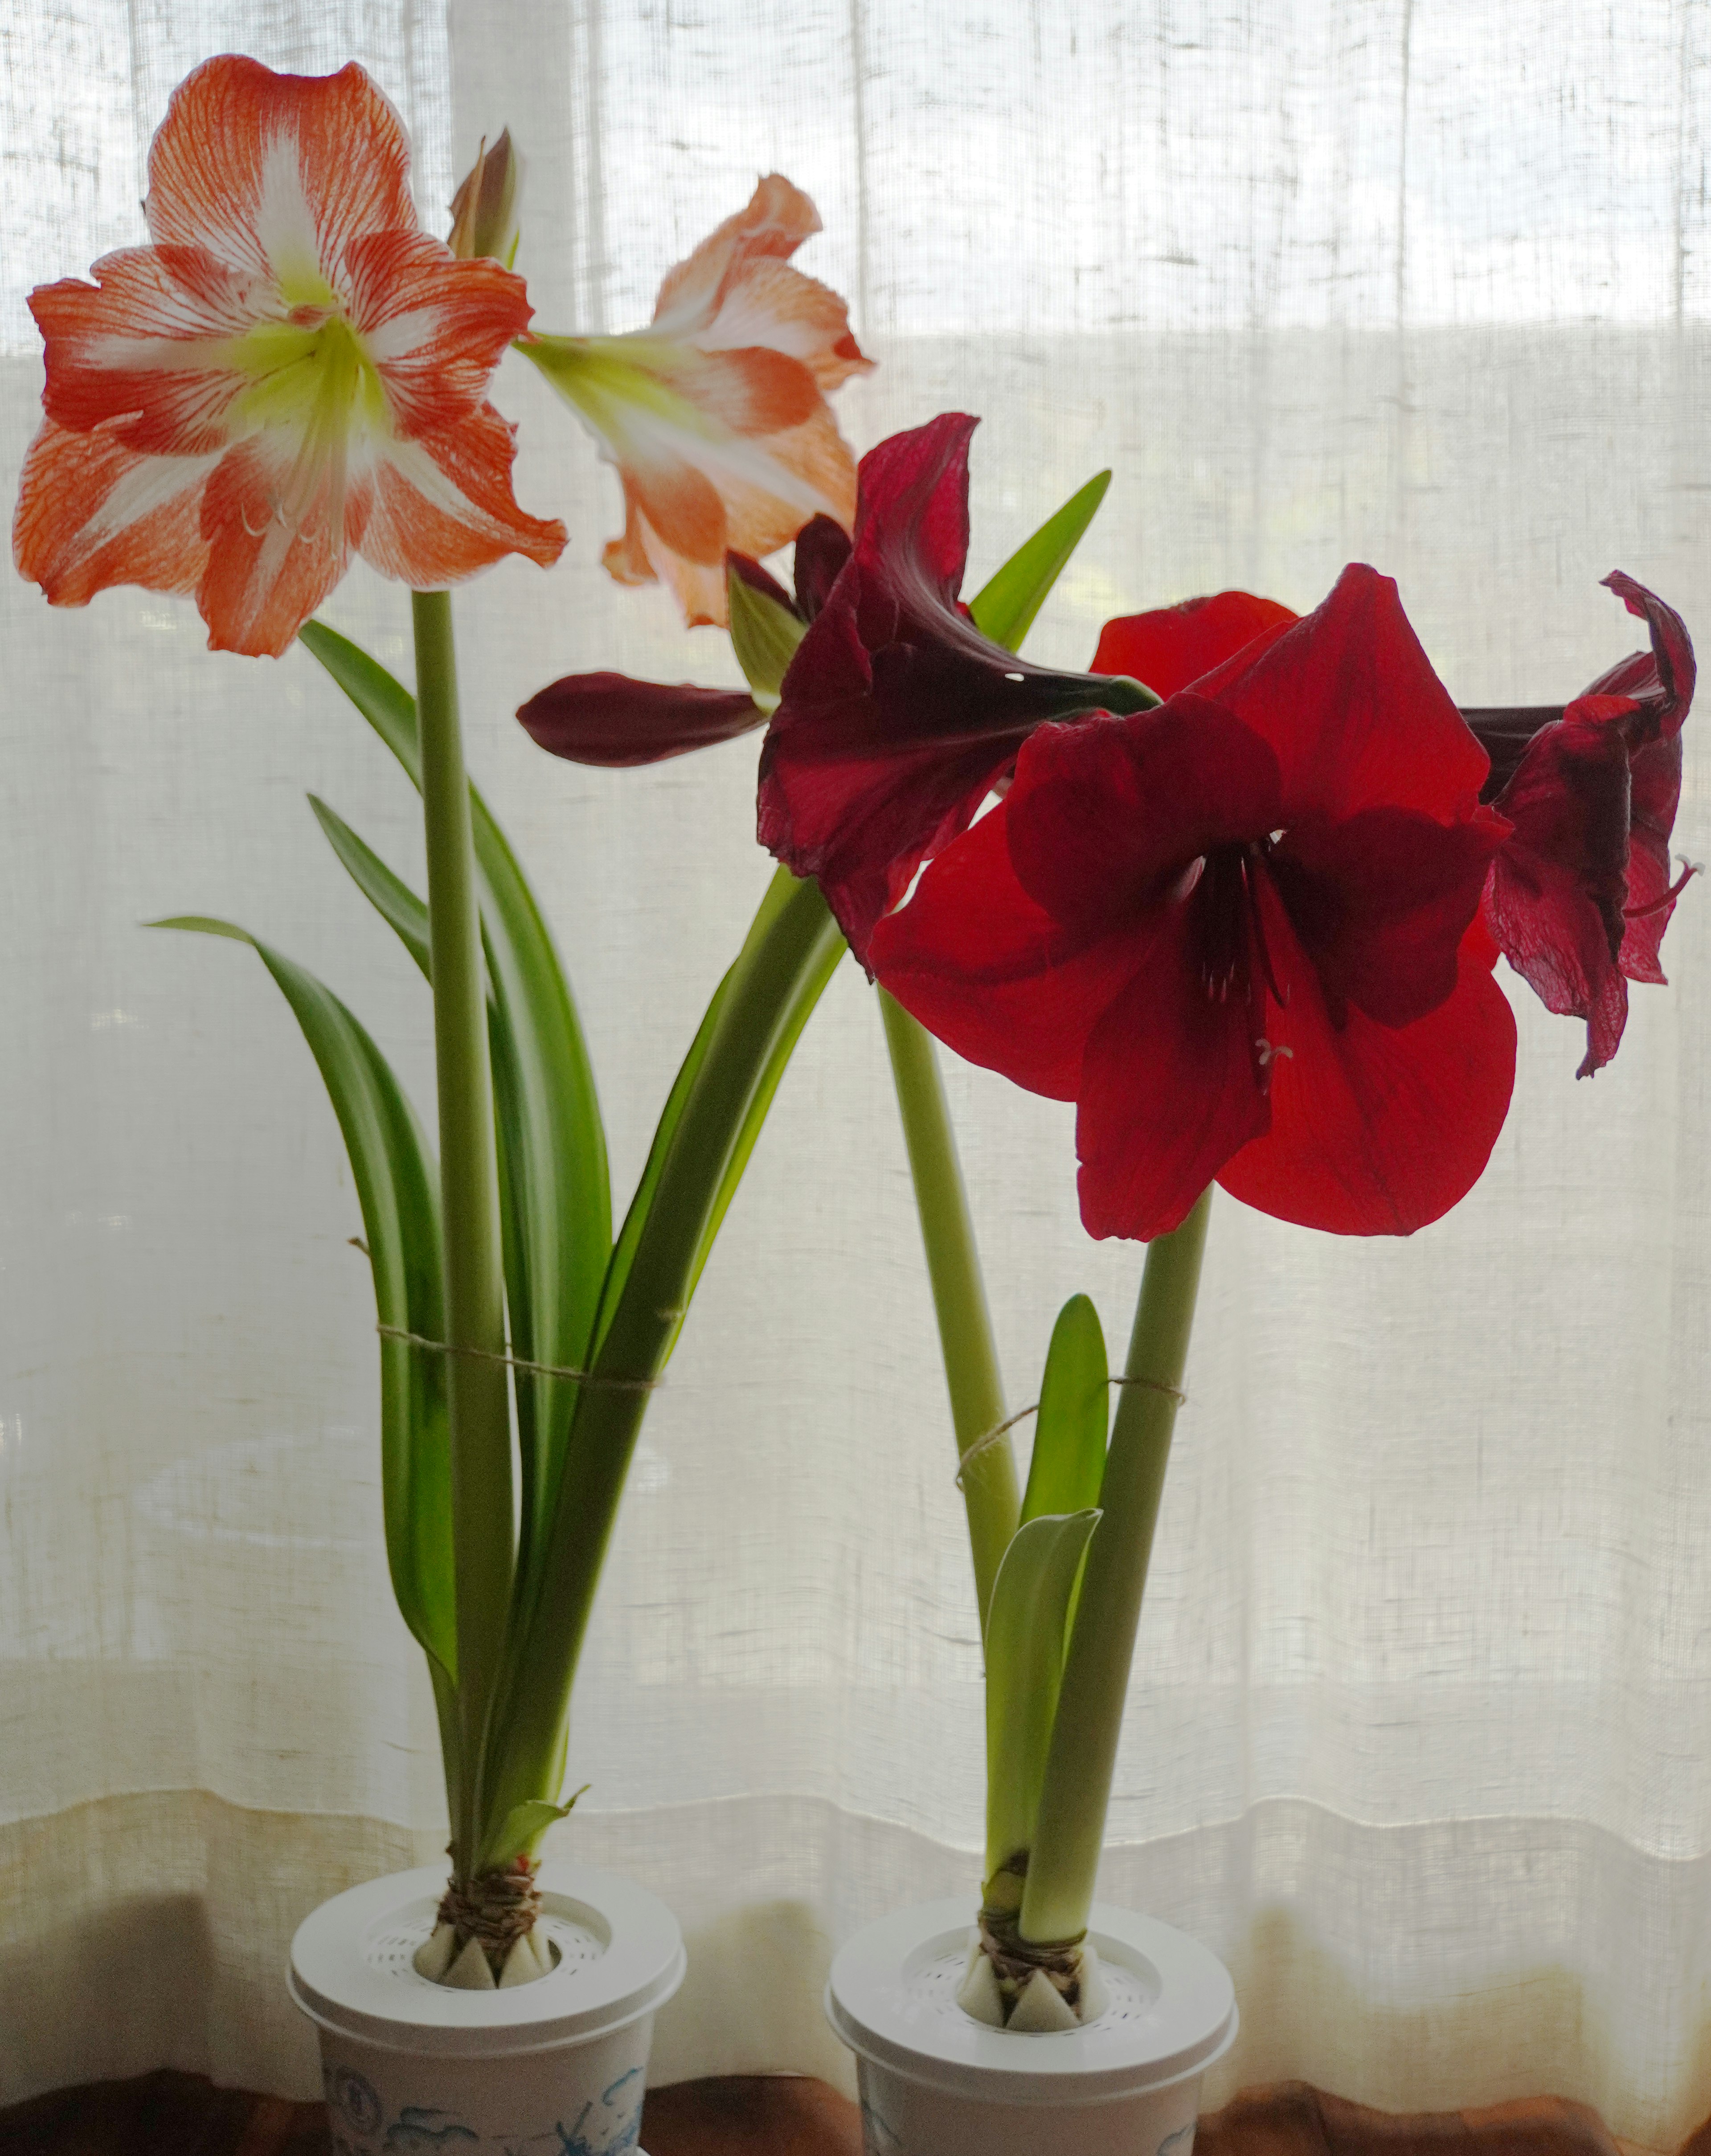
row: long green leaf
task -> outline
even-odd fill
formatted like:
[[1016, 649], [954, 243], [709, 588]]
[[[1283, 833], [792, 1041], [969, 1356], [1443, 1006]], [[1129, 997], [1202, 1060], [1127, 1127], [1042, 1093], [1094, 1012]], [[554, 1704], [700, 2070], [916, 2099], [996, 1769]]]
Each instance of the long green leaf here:
[[1022, 1512], [1022, 1522], [1047, 1515], [1075, 1512], [1098, 1504], [1104, 1472], [1109, 1413], [1109, 1370], [1104, 1335], [1094, 1305], [1084, 1294], [1067, 1301], [1054, 1326], [1042, 1378], [1029, 1476]]
[[425, 902], [401, 880], [339, 815], [312, 793], [308, 797], [312, 809], [340, 860], [381, 915], [395, 931], [426, 978], [432, 979], [428, 907]]
[[[361, 1204], [380, 1324], [435, 1341], [443, 1338], [438, 1188], [427, 1142], [407, 1097], [373, 1040], [344, 1004], [315, 976], [233, 924], [206, 916], [186, 915], [149, 925], [223, 937], [248, 944], [257, 952], [288, 1002], [318, 1065], [344, 1137]], [[389, 1564], [400, 1610], [414, 1636], [448, 1676], [457, 1668], [448, 1444], [443, 1359], [383, 1334], [381, 1339], [382, 1504]]]
[[1039, 1517], [1021, 1526], [1005, 1553], [995, 1582], [986, 1632], [987, 1831], [986, 1874], [990, 1883], [1031, 1851], [1061, 1680], [1068, 1613], [1084, 1553], [1100, 1514], [1091, 1507], [1072, 1514]]
[[[604, 1135], [588, 1054], [565, 973], [538, 903], [502, 831], [472, 786], [474, 841], [481, 883], [483, 924], [497, 1022], [492, 1035], [495, 1102], [504, 1152], [502, 1168], [510, 1216], [507, 1269], [511, 1340], [522, 1359], [561, 1367], [586, 1368], [612, 1245], [611, 1201]], [[551, 1517], [578, 1388], [568, 1381], [517, 1372], [516, 1392], [524, 1476], [520, 1576], [531, 1567], [542, 1522]], [[300, 637], [420, 786], [420, 767], [414, 700], [372, 657], [325, 625], [311, 621]]]
[[1109, 470], [1100, 473], [1079, 490], [1007, 560], [970, 603], [970, 614], [983, 633], [1011, 650], [1017, 649], [1040, 608], [1097, 512], [1111, 481]]

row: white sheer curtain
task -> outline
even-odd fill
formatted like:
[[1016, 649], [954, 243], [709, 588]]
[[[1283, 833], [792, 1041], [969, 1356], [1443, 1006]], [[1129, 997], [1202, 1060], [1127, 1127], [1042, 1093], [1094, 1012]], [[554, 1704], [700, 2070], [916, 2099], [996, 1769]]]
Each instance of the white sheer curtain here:
[[[172, 82], [219, 49], [312, 72], [361, 58], [412, 124], [423, 210], [436, 218], [480, 135], [510, 122], [528, 157], [523, 259], [544, 326], [632, 326], [663, 270], [775, 167], [810, 189], [827, 220], [804, 264], [849, 294], [879, 372], [840, 404], [858, 447], [952, 405], [985, 414], [973, 480], [977, 577], [1094, 468], [1115, 467], [1109, 506], [1035, 634], [1040, 654], [1083, 665], [1104, 616], [1237, 583], [1305, 607], [1350, 557], [1389, 569], [1452, 690], [1468, 703], [1560, 700], [1637, 639], [1598, 577], [1628, 568], [1711, 633], [1707, 586], [1711, 8], [1704, 1], [1477, 0], [1095, 0], [1060, 10], [1013, 0], [64, 0], [0, 18], [0, 466], [9, 496], [41, 385], [23, 292], [140, 236], [141, 158]], [[429, 1099], [428, 1009], [419, 979], [326, 854], [301, 793], [321, 793], [407, 874], [419, 875], [414, 798], [306, 654], [270, 665], [208, 655], [189, 607], [131, 591], [61, 613], [0, 579], [6, 1045], [0, 1064], [0, 2096], [169, 2062], [302, 2093], [313, 2056], [279, 1980], [291, 1926], [326, 1892], [436, 1850], [443, 1831], [426, 1688], [388, 1599], [378, 1530], [373, 1312], [337, 1131], [286, 1009], [253, 958], [137, 926], [175, 910], [230, 914], [325, 974]], [[1244, 2034], [1209, 2094], [1291, 2074], [1383, 2106], [1470, 2104], [1548, 2088], [1590, 2101], [1636, 2143], [1671, 2148], [1711, 2108], [1711, 1481], [1705, 1301], [1711, 1265], [1711, 897], [1694, 889], [1611, 1070], [1577, 1086], [1578, 1034], [1518, 988], [1523, 1055], [1512, 1119], [1484, 1183], [1453, 1216], [1406, 1245], [1334, 1243], [1222, 1205], [1132, 1697], [1105, 1888], [1197, 1932], [1235, 1969]], [[806, 1035], [645, 1435], [577, 1696], [571, 1773], [593, 1784], [562, 1842], [651, 1881], [684, 1917], [694, 1974], [660, 2029], [659, 2076], [764, 2066], [843, 2073], [817, 1995], [832, 1942], [888, 1903], [974, 1884], [981, 1804], [979, 1658], [941, 1379], [876, 1013], [848, 967]], [[577, 981], [626, 1194], [675, 1060], [760, 890], [750, 742], [646, 773], [591, 775], [541, 758], [509, 716], [527, 692], [576, 666], [729, 680], [724, 642], [601, 575], [617, 488], [535, 378], [508, 362], [498, 398], [522, 426], [520, 493], [573, 531], [557, 572], [508, 565], [458, 599], [474, 767], [540, 886]], [[1065, 1112], [951, 1068], [1012, 1400], [1028, 1401], [1058, 1303], [1085, 1286], [1122, 1335], [1140, 1255], [1081, 1235]], [[407, 672], [404, 597], [359, 572], [329, 614]], [[1698, 858], [1711, 841], [1696, 719], [1678, 843]], [[771, 1982], [745, 1995], [732, 1978], [765, 1945]]]

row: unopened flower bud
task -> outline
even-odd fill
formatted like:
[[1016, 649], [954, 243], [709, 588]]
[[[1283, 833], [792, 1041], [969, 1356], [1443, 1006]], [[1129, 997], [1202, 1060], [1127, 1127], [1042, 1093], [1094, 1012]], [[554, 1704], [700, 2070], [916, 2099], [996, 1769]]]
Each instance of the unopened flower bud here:
[[458, 187], [451, 206], [453, 223], [448, 241], [453, 254], [461, 259], [492, 258], [510, 265], [515, 255], [519, 233], [515, 211], [517, 162], [507, 128], [489, 151], [484, 138], [474, 164]]

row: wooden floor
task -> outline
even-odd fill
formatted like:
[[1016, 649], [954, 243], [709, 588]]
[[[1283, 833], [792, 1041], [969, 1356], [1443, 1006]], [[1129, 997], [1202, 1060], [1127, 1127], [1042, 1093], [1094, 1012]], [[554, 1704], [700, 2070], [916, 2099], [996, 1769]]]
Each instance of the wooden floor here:
[[[329, 2141], [321, 2107], [214, 2088], [201, 2078], [164, 2071], [138, 2079], [60, 2091], [0, 2114], [0, 2156], [328, 2156]], [[1533, 2099], [1485, 2111], [1391, 2117], [1292, 2084], [1245, 2094], [1201, 2123], [1195, 2156], [1631, 2156], [1589, 2109], [1555, 2098]], [[648, 2156], [862, 2156], [857, 2107], [821, 2082], [804, 2079], [736, 2077], [682, 2083], [649, 2094], [642, 2128]], [[1680, 2151], [1680, 2156], [1711, 2156], [1711, 2121]]]

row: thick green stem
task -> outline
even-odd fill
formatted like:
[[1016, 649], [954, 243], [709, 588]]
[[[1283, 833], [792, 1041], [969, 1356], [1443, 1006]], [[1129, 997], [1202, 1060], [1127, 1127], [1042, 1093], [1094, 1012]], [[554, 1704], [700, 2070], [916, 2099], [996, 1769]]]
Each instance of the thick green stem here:
[[991, 1435], [1006, 1419], [1004, 1397], [975, 1236], [933, 1040], [914, 1019], [882, 988], [879, 993], [913, 1178], [950, 1401], [971, 1539], [982, 1637], [986, 1635], [994, 1580], [1020, 1518], [1020, 1493], [1009, 1437]]
[[501, 1245], [493, 1098], [469, 791], [462, 747], [449, 595], [443, 591], [412, 593], [434, 1014], [440, 1152], [458, 1652], [457, 1721], [463, 1758], [452, 1831], [454, 1871], [466, 1876], [476, 1861], [478, 1790], [475, 1773], [499, 1661], [512, 1582], [514, 1543], [511, 1450]]
[[593, 1381], [581, 1389], [540, 1575], [540, 1590], [512, 1642], [500, 1709], [495, 1718], [482, 1804], [490, 1830], [498, 1830], [513, 1808], [537, 1797], [560, 1745], [570, 1690], [631, 1456], [654, 1382], [678, 1334], [722, 1187], [758, 1088], [778, 1047], [792, 1040], [846, 947], [816, 884], [789, 879], [783, 904], [770, 895], [725, 983], [712, 1035], [661, 1168], [625, 1281], [592, 1362]]
[[1036, 1943], [1078, 1938], [1089, 1922], [1148, 1564], [1163, 1490], [1193, 1319], [1212, 1196], [1209, 1188], [1179, 1229], [1153, 1241], [1149, 1250], [1100, 1494], [1101, 1520], [1091, 1540], [1058, 1705], [1022, 1907], [1021, 1936]]

